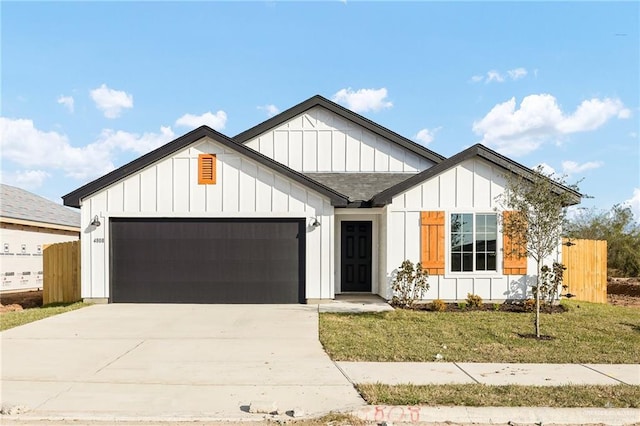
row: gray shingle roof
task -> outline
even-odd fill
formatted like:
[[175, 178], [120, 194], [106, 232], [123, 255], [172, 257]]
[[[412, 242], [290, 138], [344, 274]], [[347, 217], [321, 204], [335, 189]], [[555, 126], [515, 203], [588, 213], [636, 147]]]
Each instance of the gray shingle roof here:
[[377, 194], [404, 181], [415, 175], [414, 173], [305, 173], [306, 176], [336, 191], [349, 197], [349, 201], [353, 202], [358, 201], [368, 201]]
[[0, 217], [19, 219], [50, 224], [61, 225], [75, 227], [80, 227], [80, 213], [49, 200], [19, 188], [8, 185], [1, 184], [0, 201]]

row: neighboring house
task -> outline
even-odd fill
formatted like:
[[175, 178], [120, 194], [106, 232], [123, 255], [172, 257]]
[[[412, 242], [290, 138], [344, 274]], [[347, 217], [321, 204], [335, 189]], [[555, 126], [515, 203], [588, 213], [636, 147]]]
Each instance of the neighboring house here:
[[81, 208], [82, 228], [89, 236], [82, 239], [82, 296], [118, 302], [267, 303], [311, 303], [334, 298], [336, 294], [352, 292], [373, 293], [389, 299], [391, 277], [403, 260], [421, 261], [430, 271], [428, 299], [458, 300], [474, 293], [489, 301], [525, 297], [527, 273], [536, 269], [524, 259], [511, 259], [503, 254], [503, 244], [495, 197], [503, 191], [506, 173], [527, 175], [531, 170], [481, 145], [475, 145], [448, 159], [320, 96], [316, 96], [230, 139], [205, 125], [64, 196], [64, 205]]
[[80, 235], [80, 216], [78, 212], [19, 188], [2, 184], [0, 198], [0, 288], [2, 292], [43, 288], [43, 251], [45, 246], [56, 243], [78, 240]]

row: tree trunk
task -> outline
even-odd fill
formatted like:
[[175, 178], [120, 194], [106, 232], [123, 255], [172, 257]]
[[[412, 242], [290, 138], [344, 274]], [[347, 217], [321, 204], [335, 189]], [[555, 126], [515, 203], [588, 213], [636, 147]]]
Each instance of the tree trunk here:
[[540, 287], [541, 263], [539, 260], [537, 263], [536, 292], [535, 291], [536, 302], [535, 326], [536, 337], [540, 339]]

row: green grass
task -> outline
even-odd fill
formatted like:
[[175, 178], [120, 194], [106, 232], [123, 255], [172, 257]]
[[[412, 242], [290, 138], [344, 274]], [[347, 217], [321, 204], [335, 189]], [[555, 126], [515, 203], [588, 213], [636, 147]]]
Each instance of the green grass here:
[[449, 385], [400, 385], [392, 386], [380, 384], [364, 384], [356, 386], [368, 404], [451, 406], [563, 407], [596, 407], [619, 408], [640, 408], [640, 386], [621, 385], [601, 386], [518, 386], [514, 385], [502, 386], [491, 386], [479, 384]]
[[324, 313], [320, 315], [320, 340], [328, 354], [335, 360], [346, 361], [434, 361], [434, 356], [439, 353], [443, 355], [443, 361], [468, 362], [563, 363], [640, 363], [640, 308], [623, 307], [571, 301], [564, 303], [569, 311], [558, 314], [541, 314], [541, 334], [553, 336], [551, 340], [539, 340], [521, 337], [533, 332], [534, 314], [487, 311], [465, 312], [424, 312], [401, 310], [379, 313], [346, 314]]
[[89, 305], [80, 301], [72, 304], [53, 304], [38, 308], [32, 308], [19, 311], [7, 312], [0, 314], [0, 331], [3, 331], [15, 327], [56, 315], [78, 309]]

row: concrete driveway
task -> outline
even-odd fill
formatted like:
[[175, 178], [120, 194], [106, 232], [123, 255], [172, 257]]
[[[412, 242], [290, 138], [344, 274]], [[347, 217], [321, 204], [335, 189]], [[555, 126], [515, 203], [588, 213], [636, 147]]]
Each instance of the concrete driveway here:
[[3, 406], [24, 405], [29, 411], [21, 416], [49, 418], [102, 419], [168, 419], [237, 420], [264, 417], [246, 412], [249, 404], [256, 401], [273, 402], [283, 411], [300, 408], [307, 414], [319, 414], [331, 410], [345, 410], [365, 404], [348, 381], [324, 352], [318, 340], [318, 315], [316, 306], [290, 305], [173, 305], [113, 304], [92, 306], [5, 331], [1, 335], [1, 396]]

